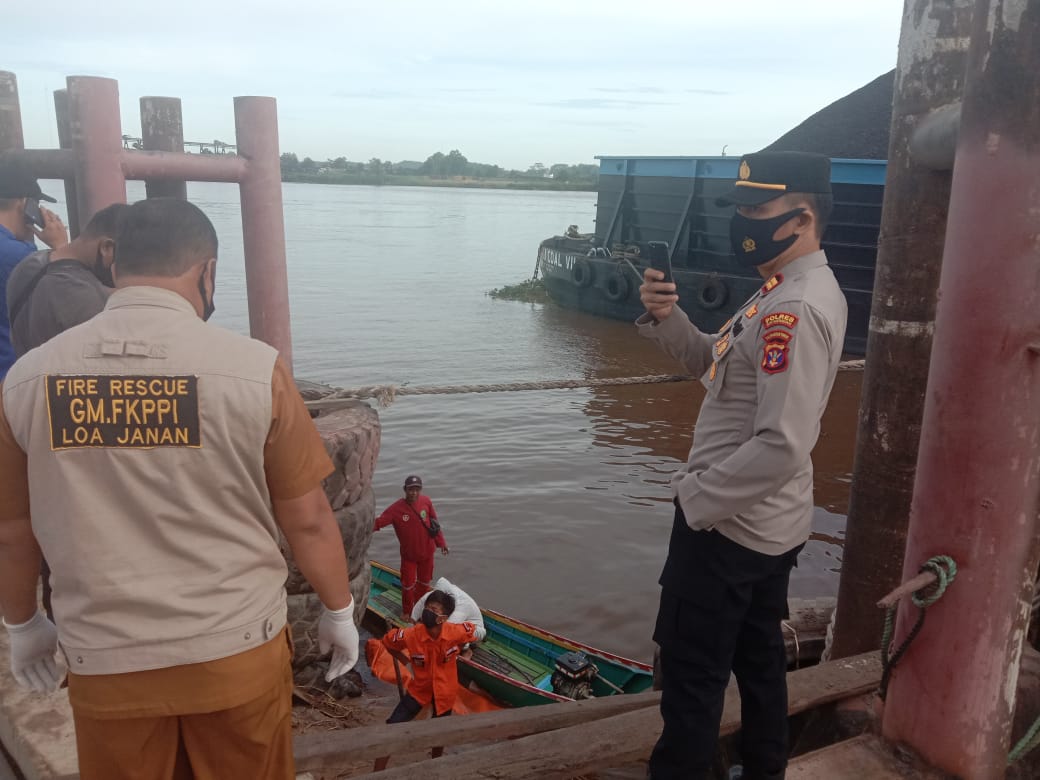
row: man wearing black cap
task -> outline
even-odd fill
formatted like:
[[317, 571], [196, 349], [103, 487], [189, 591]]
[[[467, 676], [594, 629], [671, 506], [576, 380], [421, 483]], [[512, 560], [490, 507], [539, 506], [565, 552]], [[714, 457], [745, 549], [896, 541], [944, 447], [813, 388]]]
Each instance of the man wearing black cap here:
[[[9, 156], [0, 156], [0, 382], [16, 359], [10, 340], [9, 320], [6, 301], [7, 278], [16, 265], [24, 258], [38, 249], [33, 242], [34, 234], [54, 250], [68, 243], [64, 225], [54, 213], [38, 206], [41, 199], [52, 203], [56, 200], [42, 193], [36, 180], [25, 167]], [[34, 216], [42, 225], [34, 224]]]
[[781, 624], [786, 612], [789, 574], [811, 531], [813, 470], [810, 456], [841, 357], [848, 306], [819, 245], [832, 206], [829, 159], [818, 155], [788, 152], [763, 152], [743, 157], [735, 186], [717, 203], [737, 206], [729, 231], [736, 264], [755, 267], [765, 283], [716, 334], [702, 333], [678, 307], [674, 284], [662, 282], [662, 272], [646, 269], [640, 292], [646, 311], [636, 326], [699, 378], [707, 391], [696, 422], [689, 460], [671, 479], [675, 509], [667, 559], [660, 580], [662, 595], [654, 636], [661, 649], [663, 731], [650, 759], [650, 773], [655, 780], [705, 777], [715, 757], [725, 690], [732, 670], [738, 681], [742, 706], [741, 752], [744, 780], [778, 780], [784, 776], [788, 753], [786, 663]]
[[423, 483], [419, 475], [406, 476], [403, 487], [404, 497], [395, 502], [376, 518], [373, 530], [377, 531], [389, 525], [393, 526], [399, 542], [401, 559], [402, 615], [406, 620], [410, 620], [412, 610], [418, 599], [428, 591], [433, 578], [435, 549], [439, 547], [445, 556], [450, 552], [437, 519], [437, 514], [431, 500], [422, 493]]

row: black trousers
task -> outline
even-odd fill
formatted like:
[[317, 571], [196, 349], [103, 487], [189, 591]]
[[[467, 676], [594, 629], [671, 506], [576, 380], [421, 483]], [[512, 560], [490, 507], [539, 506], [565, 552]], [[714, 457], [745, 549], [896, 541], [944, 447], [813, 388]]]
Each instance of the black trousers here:
[[[789, 576], [802, 546], [776, 557], [749, 550], [714, 531], [693, 531], [686, 528], [690, 535], [683, 540], [683, 588], [663, 588], [654, 637], [661, 649], [660, 659], [663, 682], [661, 705], [664, 728], [650, 758], [650, 776], [655, 780], [699, 780], [710, 771], [716, 753], [725, 692], [732, 670], [738, 681], [742, 710], [740, 748], [746, 780], [783, 776], [788, 752], [786, 661], [781, 623], [786, 616]], [[686, 525], [681, 509], [677, 507], [676, 524]]]
[[[423, 706], [413, 697], [406, 692], [405, 694], [386, 721], [387, 724], [390, 724], [410, 721], [416, 717], [422, 709]], [[451, 710], [439, 715], [436, 712], [435, 700], [432, 704], [431, 718], [444, 717], [452, 714]]]

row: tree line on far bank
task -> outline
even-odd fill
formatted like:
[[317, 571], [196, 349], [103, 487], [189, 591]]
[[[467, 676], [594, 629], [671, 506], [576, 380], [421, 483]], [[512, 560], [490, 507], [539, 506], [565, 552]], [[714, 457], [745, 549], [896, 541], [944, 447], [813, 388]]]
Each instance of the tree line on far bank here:
[[595, 189], [598, 176], [598, 166], [591, 164], [555, 164], [547, 167], [541, 163], [532, 164], [526, 171], [508, 170], [496, 165], [471, 162], [457, 148], [446, 154], [438, 151], [423, 161], [406, 161], [394, 162], [373, 158], [366, 162], [351, 161], [343, 157], [318, 161], [305, 157], [301, 161], [295, 153], [282, 153], [281, 158], [282, 181], [379, 184], [384, 183], [422, 183], [423, 179], [433, 182], [474, 182], [488, 186], [506, 186], [515, 185], [542, 188]]

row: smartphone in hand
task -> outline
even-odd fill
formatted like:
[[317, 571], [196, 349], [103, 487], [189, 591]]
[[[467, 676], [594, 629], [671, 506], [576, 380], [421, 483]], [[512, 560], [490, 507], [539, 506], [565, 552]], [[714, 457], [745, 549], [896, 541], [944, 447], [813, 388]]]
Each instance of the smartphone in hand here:
[[42, 230], [45, 225], [44, 217], [39, 205], [38, 201], [32, 198], [27, 198], [25, 203], [24, 214], [27, 222], [36, 226]]
[[648, 256], [650, 263], [650, 267], [664, 273], [663, 282], [675, 283], [670, 258], [669, 246], [667, 242], [659, 241], [652, 241], [648, 243]]

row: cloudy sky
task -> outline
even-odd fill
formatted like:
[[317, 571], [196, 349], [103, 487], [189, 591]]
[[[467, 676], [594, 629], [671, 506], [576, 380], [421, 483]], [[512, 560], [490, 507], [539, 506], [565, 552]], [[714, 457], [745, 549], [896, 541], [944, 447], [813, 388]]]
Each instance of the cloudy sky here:
[[533, 163], [592, 162], [595, 155], [695, 155], [755, 151], [819, 109], [895, 66], [903, 0], [802, 0], [796, 4], [772, 1], [620, 0], [439, 0], [311, 0], [303, 2], [187, 0], [151, 5], [145, 0], [54, 0], [46, 4], [10, 3], [4, 10], [4, 27], [10, 32], [0, 53], [0, 68], [17, 73], [27, 147], [56, 147], [52, 94], [70, 74], [104, 76], [119, 80], [124, 133], [139, 134], [138, 98], [144, 94], [182, 97], [186, 139], [234, 141], [232, 96], [254, 94], [277, 97], [282, 150], [314, 158], [422, 160], [434, 152], [458, 148], [471, 160], [524, 169]]

